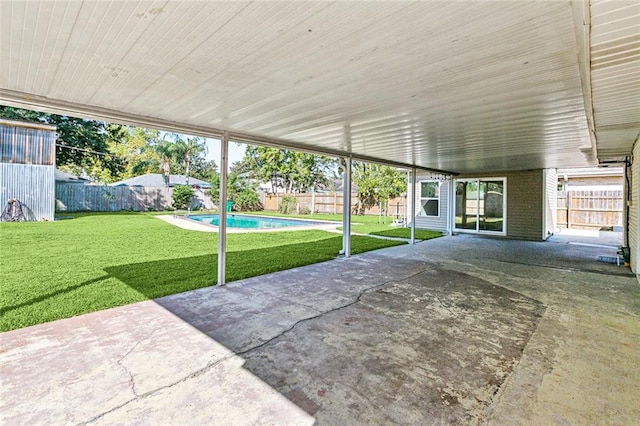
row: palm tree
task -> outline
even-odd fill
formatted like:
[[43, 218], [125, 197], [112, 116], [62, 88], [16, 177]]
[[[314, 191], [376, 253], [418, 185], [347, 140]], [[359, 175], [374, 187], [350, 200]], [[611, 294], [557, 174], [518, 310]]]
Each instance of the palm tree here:
[[174, 148], [175, 148], [174, 152], [176, 157], [182, 159], [185, 165], [185, 177], [186, 185], [189, 185], [190, 166], [193, 159], [198, 157], [203, 154], [206, 154], [206, 148], [205, 141], [200, 137], [189, 138], [185, 141], [177, 136]]
[[161, 139], [153, 148], [154, 152], [160, 156], [160, 169], [163, 174], [165, 186], [169, 187], [170, 173], [170, 168], [171, 160], [175, 155], [176, 149], [175, 144], [165, 139]]

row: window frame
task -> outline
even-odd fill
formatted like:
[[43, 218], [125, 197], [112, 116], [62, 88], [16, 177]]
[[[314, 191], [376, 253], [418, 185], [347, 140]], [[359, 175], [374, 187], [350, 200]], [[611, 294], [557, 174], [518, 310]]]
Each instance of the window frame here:
[[[453, 198], [452, 227], [453, 231], [457, 233], [465, 233], [482, 234], [507, 236], [507, 180], [508, 180], [506, 176], [500, 176], [498, 177], [463, 178], [454, 180]], [[502, 218], [503, 222], [503, 230], [499, 231], [479, 230], [479, 211], [476, 212], [476, 229], [465, 229], [456, 227], [456, 218], [459, 212], [457, 211], [456, 188], [457, 183], [463, 181], [471, 182], [470, 181], [478, 182], [478, 190], [477, 199], [479, 202], [479, 194], [480, 182], [502, 181], [503, 185], [503, 214]]]
[[[427, 218], [441, 218], [441, 191], [442, 181], [434, 179], [428, 179], [426, 180], [420, 180], [418, 185], [419, 195], [420, 209], [418, 213], [418, 217]], [[426, 183], [432, 183], [437, 185], [437, 197], [422, 197], [422, 185]], [[437, 215], [429, 215], [425, 210], [425, 214], [421, 214], [424, 210], [422, 201], [424, 200], [428, 201], [433, 200], [438, 202], [437, 209]]]

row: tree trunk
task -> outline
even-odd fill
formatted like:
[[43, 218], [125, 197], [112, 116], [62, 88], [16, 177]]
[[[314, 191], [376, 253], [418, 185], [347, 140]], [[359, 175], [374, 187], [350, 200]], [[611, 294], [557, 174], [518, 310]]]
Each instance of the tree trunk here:
[[168, 187], [170, 186], [170, 164], [169, 160], [165, 158], [162, 162], [161, 168], [164, 175], [165, 186]]
[[190, 159], [186, 158], [185, 159], [185, 179], [186, 185], [189, 185], [190, 167]]

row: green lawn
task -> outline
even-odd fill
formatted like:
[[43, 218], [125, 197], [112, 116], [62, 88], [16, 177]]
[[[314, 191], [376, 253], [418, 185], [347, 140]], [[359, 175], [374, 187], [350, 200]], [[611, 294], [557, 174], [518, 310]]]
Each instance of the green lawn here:
[[[4, 331], [212, 285], [217, 281], [217, 234], [183, 230], [145, 213], [117, 214], [73, 214], [71, 219], [41, 223], [0, 223], [0, 259], [0, 330]], [[341, 247], [342, 236], [324, 231], [311, 230], [271, 233], [227, 234], [227, 280], [231, 281], [324, 261], [335, 258]], [[400, 242], [352, 236], [352, 250], [353, 254], [401, 244]]]
[[[380, 217], [373, 215], [367, 215], [363, 216], [351, 216], [351, 231], [354, 233], [384, 236], [410, 239], [410, 228], [391, 226], [392, 218], [381, 218], [387, 223], [379, 223]], [[256, 214], [263, 215], [298, 218], [313, 220], [327, 220], [342, 223], [342, 215], [325, 214], [303, 215], [284, 215], [276, 212], [266, 211], [256, 212]], [[421, 240], [426, 240], [442, 236], [441, 232], [431, 230], [415, 229], [415, 238]], [[342, 227], [337, 228], [342, 230]]]

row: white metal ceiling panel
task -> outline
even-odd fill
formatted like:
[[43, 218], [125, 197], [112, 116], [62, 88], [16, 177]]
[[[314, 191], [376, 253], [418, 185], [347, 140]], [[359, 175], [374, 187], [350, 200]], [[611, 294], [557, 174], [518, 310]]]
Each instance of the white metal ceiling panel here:
[[591, 74], [594, 115], [598, 145], [598, 157], [604, 161], [629, 155], [640, 132], [640, 2], [616, 0], [612, 1], [592, 0], [591, 5]]
[[590, 10], [593, 22], [591, 83], [581, 77], [580, 42], [574, 23], [575, 13], [569, 0], [479, 2], [335, 1], [260, 2], [140, 1], [59, 1], [0, 1], [0, 102], [74, 113], [214, 135], [225, 129], [247, 140], [267, 141], [456, 172], [500, 171], [564, 166], [584, 166], [593, 161], [589, 125], [590, 87], [593, 91], [598, 154], [629, 150], [628, 136], [636, 130], [637, 108], [634, 97], [638, 81], [636, 58], [638, 34], [632, 18], [639, 13], [630, 2], [594, 2]]

